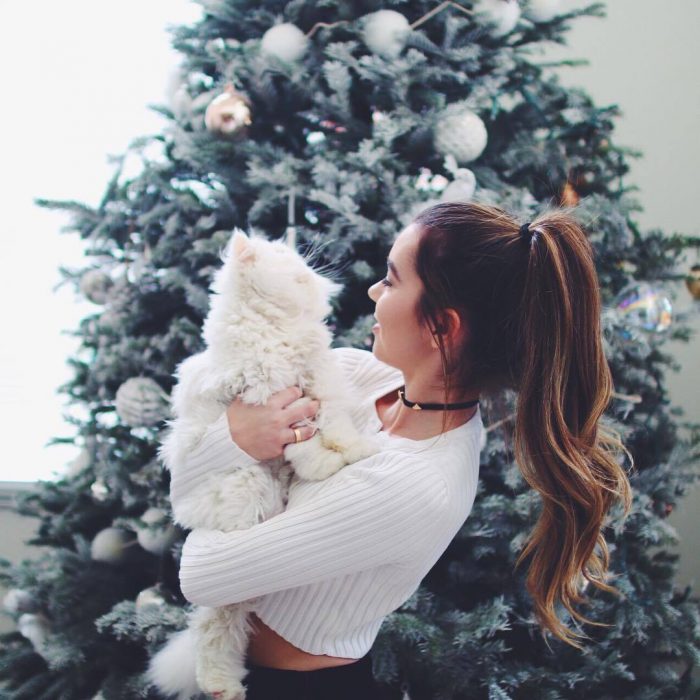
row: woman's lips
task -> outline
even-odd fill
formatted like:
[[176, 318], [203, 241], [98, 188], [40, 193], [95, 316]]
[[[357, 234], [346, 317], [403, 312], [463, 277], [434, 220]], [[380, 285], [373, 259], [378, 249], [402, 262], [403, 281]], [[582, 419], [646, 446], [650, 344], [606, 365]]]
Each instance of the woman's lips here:
[[379, 324], [375, 324], [372, 328], [371, 330], [374, 331], [378, 330], [380, 327], [380, 325]]

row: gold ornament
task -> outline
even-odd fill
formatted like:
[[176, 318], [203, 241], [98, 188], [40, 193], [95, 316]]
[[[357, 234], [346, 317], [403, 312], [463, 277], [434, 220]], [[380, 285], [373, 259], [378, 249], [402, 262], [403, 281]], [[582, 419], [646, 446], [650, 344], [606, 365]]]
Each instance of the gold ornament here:
[[577, 205], [580, 200], [580, 198], [578, 194], [570, 181], [567, 181], [563, 189], [560, 199], [560, 205], [566, 207], [573, 207]]
[[700, 264], [694, 264], [685, 279], [686, 286], [694, 300], [700, 300]]
[[252, 123], [250, 103], [246, 97], [234, 89], [233, 85], [229, 84], [225, 86], [225, 91], [213, 99], [206, 109], [204, 120], [207, 129], [211, 132], [230, 139], [240, 139], [247, 135], [247, 127]]

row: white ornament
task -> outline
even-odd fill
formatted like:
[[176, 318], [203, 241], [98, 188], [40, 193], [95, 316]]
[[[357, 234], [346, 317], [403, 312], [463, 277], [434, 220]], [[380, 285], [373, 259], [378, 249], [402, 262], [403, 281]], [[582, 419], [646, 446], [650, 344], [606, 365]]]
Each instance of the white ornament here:
[[124, 530], [118, 528], [110, 527], [102, 530], [96, 535], [91, 544], [91, 555], [94, 560], [110, 563], [117, 563], [123, 560], [130, 538], [128, 533]]
[[365, 43], [371, 51], [385, 58], [397, 58], [405, 46], [407, 38], [411, 31], [409, 22], [401, 13], [391, 10], [380, 10], [363, 17], [363, 24], [362, 35]]
[[474, 11], [491, 25], [491, 33], [495, 36], [503, 36], [511, 32], [515, 27], [520, 17], [520, 8], [517, 0], [477, 0], [474, 6]]
[[166, 416], [169, 397], [153, 379], [146, 377], [132, 377], [124, 382], [117, 390], [115, 399], [116, 411], [121, 421], [127, 425], [135, 427], [146, 427], [155, 425]]
[[97, 479], [91, 486], [91, 492], [96, 501], [105, 501], [109, 495], [109, 491], [105, 483], [101, 479]]
[[442, 193], [441, 197], [441, 201], [460, 201], [465, 202], [471, 200], [474, 194], [476, 186], [476, 179], [474, 173], [470, 170], [466, 168], [461, 168], [456, 171], [456, 179], [447, 186]]
[[114, 284], [113, 280], [107, 274], [100, 270], [96, 269], [87, 270], [81, 277], [80, 282], [80, 289], [84, 296], [91, 302], [97, 304], [105, 304], [109, 297], [110, 291]]
[[526, 16], [535, 22], [545, 22], [549, 21], [562, 12], [561, 0], [529, 0], [525, 10]]
[[437, 151], [444, 155], [452, 154], [458, 163], [467, 163], [474, 160], [480, 156], [486, 146], [488, 139], [488, 134], [484, 123], [479, 116], [467, 107], [447, 109], [444, 114], [439, 118], [435, 127], [434, 142]]
[[14, 614], [21, 612], [31, 612], [36, 609], [34, 600], [30, 593], [22, 589], [14, 588], [9, 590], [3, 599], [3, 606], [7, 612]]
[[[136, 526], [137, 537], [138, 541], [142, 548], [156, 555], [161, 555], [172, 545], [176, 538], [177, 532], [173, 525], [169, 523], [160, 530], [154, 530], [148, 527]], [[154, 525], [163, 521], [167, 518], [166, 513], [161, 509], [153, 507], [148, 509], [141, 515], [140, 520], [149, 525]]]
[[297, 61], [303, 57], [307, 50], [309, 41], [305, 34], [296, 26], [290, 23], [284, 23], [273, 26], [264, 33], [261, 43], [261, 48], [265, 53], [273, 55], [285, 62], [293, 62]]
[[160, 606], [165, 604], [165, 600], [158, 589], [156, 587], [152, 587], [143, 590], [138, 595], [135, 602], [136, 609], [142, 609], [148, 606]]
[[20, 616], [17, 625], [19, 633], [30, 641], [34, 649], [37, 653], [42, 654], [45, 642], [51, 632], [51, 628], [49, 620], [43, 614], [36, 614], [26, 613]]

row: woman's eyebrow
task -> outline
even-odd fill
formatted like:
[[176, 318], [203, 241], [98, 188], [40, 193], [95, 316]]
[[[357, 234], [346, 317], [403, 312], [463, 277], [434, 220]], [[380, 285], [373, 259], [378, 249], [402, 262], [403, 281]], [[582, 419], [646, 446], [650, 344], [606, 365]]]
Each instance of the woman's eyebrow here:
[[389, 269], [390, 269], [400, 283], [401, 280], [396, 267], [394, 263], [388, 258], [387, 259], [387, 265]]

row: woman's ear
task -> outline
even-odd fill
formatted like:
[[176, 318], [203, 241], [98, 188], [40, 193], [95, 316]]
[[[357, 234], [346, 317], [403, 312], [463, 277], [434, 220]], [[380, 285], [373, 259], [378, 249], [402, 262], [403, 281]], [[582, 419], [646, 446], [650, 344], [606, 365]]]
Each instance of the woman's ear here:
[[[466, 327], [456, 310], [449, 308], [440, 313], [440, 317], [441, 321], [435, 327], [435, 333], [448, 337], [443, 338], [443, 342], [452, 344], [462, 339], [460, 335], [464, 334]], [[433, 338], [432, 343], [434, 348], [439, 347]]]

